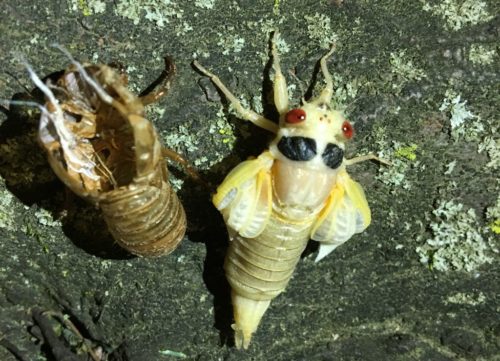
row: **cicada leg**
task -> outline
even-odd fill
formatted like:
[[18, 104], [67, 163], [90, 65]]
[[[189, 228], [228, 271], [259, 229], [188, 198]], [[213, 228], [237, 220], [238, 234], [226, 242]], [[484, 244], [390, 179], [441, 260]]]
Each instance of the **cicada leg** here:
[[156, 81], [151, 84], [146, 90], [142, 92], [139, 98], [144, 106], [157, 102], [160, 98], [167, 94], [170, 89], [173, 77], [176, 72], [176, 67], [173, 60], [169, 55], [164, 58], [165, 62], [165, 69]]
[[273, 66], [275, 74], [274, 79], [274, 84], [273, 88], [274, 94], [274, 102], [277, 110], [279, 114], [283, 114], [288, 112], [288, 105], [289, 99], [286, 80], [281, 70], [279, 54], [278, 54], [276, 46], [276, 42], [279, 35], [279, 31], [275, 31], [272, 38], [272, 48]]
[[346, 166], [350, 166], [357, 163], [370, 160], [374, 160], [379, 162], [387, 166], [391, 166], [393, 164], [392, 163], [375, 155], [370, 153], [371, 154], [368, 154], [349, 159], [346, 159], [345, 162]]
[[200, 63], [195, 60], [193, 63], [194, 67], [200, 71], [203, 74], [210, 78], [212, 82], [216, 85], [225, 96], [230, 103], [234, 108], [237, 113], [245, 120], [249, 121], [256, 125], [273, 133], [277, 133], [278, 125], [261, 115], [255, 112], [250, 109], [245, 108], [240, 102], [228, 89], [221, 81], [218, 77], [203, 67]]

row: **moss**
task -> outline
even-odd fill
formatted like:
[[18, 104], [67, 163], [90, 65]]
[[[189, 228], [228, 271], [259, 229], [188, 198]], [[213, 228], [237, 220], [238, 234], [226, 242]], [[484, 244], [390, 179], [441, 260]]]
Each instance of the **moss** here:
[[492, 232], [496, 234], [500, 234], [500, 219], [495, 219], [494, 221], [489, 224], [489, 226]]
[[416, 151], [419, 147], [415, 144], [412, 144], [408, 146], [403, 146], [396, 149], [395, 150], [394, 155], [399, 158], [404, 158], [408, 160], [413, 161], [417, 159]]
[[486, 65], [493, 64], [497, 55], [496, 49], [492, 47], [488, 47], [480, 44], [474, 44], [470, 47], [469, 54], [469, 59], [473, 64], [482, 65]]
[[470, 272], [476, 269], [480, 266], [492, 262], [491, 249], [485, 241], [481, 233], [476, 214], [474, 209], [465, 210], [463, 205], [452, 200], [449, 201], [441, 200], [438, 203], [437, 208], [433, 210], [429, 226], [432, 234], [432, 238], [427, 239], [424, 245], [416, 249], [422, 263], [428, 265], [431, 269], [439, 271], [465, 271]]
[[474, 25], [488, 21], [494, 18], [494, 15], [490, 15], [487, 8], [487, 3], [483, 1], [471, 0], [459, 1], [461, 0], [444, 0], [434, 5], [425, 0], [420, 0], [423, 5], [423, 10], [431, 12], [434, 15], [439, 16], [445, 20], [446, 24], [445, 23], [446, 28], [457, 31], [468, 25]]
[[500, 234], [500, 193], [498, 193], [497, 196], [496, 203], [493, 205], [487, 208], [486, 213], [486, 219], [487, 219], [489, 223], [489, 227], [490, 231], [496, 234]]

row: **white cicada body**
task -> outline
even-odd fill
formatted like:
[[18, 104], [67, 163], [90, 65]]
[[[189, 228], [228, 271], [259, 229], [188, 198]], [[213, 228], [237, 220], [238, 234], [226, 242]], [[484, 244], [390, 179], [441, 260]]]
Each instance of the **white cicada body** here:
[[333, 49], [321, 59], [321, 70], [328, 84], [317, 98], [294, 109], [289, 108], [286, 82], [281, 72], [273, 38], [274, 101], [280, 115], [279, 126], [260, 115], [243, 107], [218, 78], [195, 62], [195, 66], [216, 84], [243, 118], [277, 134], [268, 150], [255, 159], [245, 161], [230, 172], [213, 197], [213, 202], [223, 215], [231, 240], [224, 267], [231, 288], [235, 322], [234, 326], [236, 346], [246, 348], [263, 315], [273, 299], [285, 289], [309, 239], [321, 242], [317, 262], [356, 233], [362, 232], [370, 223], [371, 215], [363, 190], [360, 185], [351, 179], [346, 171], [346, 165], [374, 157], [368, 156], [348, 160], [344, 158], [345, 142], [353, 136], [353, 128], [338, 111], [331, 110], [329, 105], [333, 91], [332, 80], [326, 66], [326, 59], [332, 54]]

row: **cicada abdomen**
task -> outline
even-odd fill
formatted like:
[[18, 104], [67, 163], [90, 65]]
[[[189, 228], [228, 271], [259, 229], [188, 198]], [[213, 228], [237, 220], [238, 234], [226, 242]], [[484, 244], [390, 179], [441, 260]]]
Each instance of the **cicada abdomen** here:
[[296, 108], [289, 108], [286, 81], [281, 71], [274, 36], [272, 45], [274, 76], [274, 102], [280, 116], [279, 125], [244, 107], [216, 76], [195, 62], [195, 66], [218, 86], [241, 117], [276, 134], [269, 148], [255, 159], [242, 162], [228, 174], [213, 198], [213, 203], [222, 214], [228, 230], [230, 241], [224, 267], [230, 285], [234, 316], [235, 343], [238, 348], [247, 348], [249, 343], [272, 299], [285, 290], [309, 238], [320, 242], [320, 249], [316, 261], [320, 260], [355, 234], [363, 231], [371, 223], [371, 215], [362, 187], [347, 174], [346, 166], [373, 157], [369, 155], [348, 160], [344, 158], [345, 143], [353, 136], [353, 129], [341, 113], [330, 108], [330, 103], [333, 92], [332, 78], [327, 69], [326, 60], [334, 48], [320, 60], [321, 70], [327, 83], [320, 95]]
[[83, 65], [75, 61], [66, 51], [62, 49], [72, 61], [71, 65], [57, 81], [55, 85], [43, 83], [29, 66], [27, 66], [32, 79], [45, 95], [46, 103], [42, 108], [39, 130], [39, 139], [42, 146], [47, 152], [50, 165], [61, 180], [75, 193], [100, 207], [110, 232], [119, 245], [138, 256], [157, 256], [171, 253], [183, 238], [186, 227], [186, 215], [180, 202], [168, 181], [168, 173], [162, 154], [162, 146], [152, 123], [145, 118], [144, 105], [159, 98], [168, 86], [174, 69], [173, 63], [167, 61], [170, 71], [164, 88], [157, 93], [141, 98], [127, 90], [127, 77], [106, 65]]

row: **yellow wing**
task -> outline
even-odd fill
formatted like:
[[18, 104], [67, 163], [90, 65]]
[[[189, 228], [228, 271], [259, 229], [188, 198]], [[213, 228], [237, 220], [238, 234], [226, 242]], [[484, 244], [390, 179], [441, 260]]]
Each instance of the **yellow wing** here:
[[227, 226], [238, 233], [242, 236], [248, 238], [253, 238], [259, 235], [264, 229], [270, 216], [272, 208], [272, 187], [270, 170], [274, 160], [270, 152], [264, 152], [258, 158], [242, 162], [228, 174], [222, 184], [218, 187], [217, 191], [212, 200], [217, 209], [222, 213]]
[[349, 239], [356, 233], [360, 233], [367, 228], [371, 221], [371, 214], [363, 189], [358, 183], [351, 179], [344, 169], [338, 176], [337, 182], [332, 190], [325, 206], [320, 213], [311, 233], [311, 239], [315, 240], [321, 243], [316, 262], [320, 260]]

